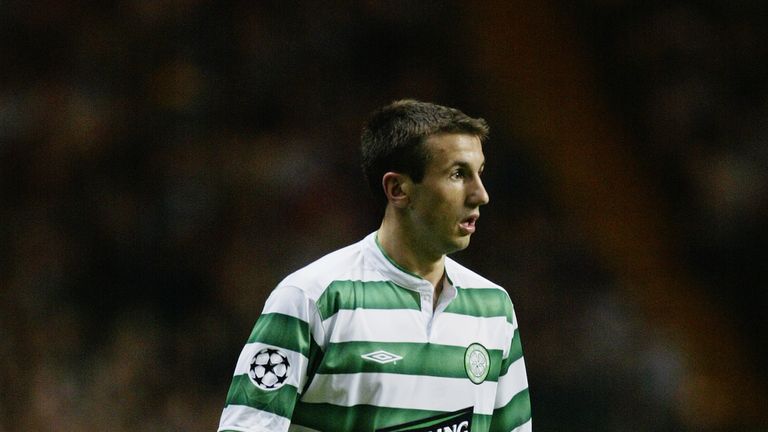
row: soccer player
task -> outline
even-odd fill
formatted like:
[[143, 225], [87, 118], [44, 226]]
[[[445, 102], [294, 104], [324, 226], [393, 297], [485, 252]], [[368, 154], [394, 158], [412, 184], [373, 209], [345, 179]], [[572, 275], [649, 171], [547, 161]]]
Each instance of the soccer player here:
[[481, 178], [485, 161], [481, 146], [489, 132], [485, 120], [472, 118], [455, 109], [413, 100], [399, 100], [373, 113], [362, 133], [363, 168], [369, 184], [385, 207], [380, 229], [356, 243], [325, 256], [283, 279], [271, 294], [239, 358], [218, 431], [422, 431], [427, 432], [532, 431], [531, 412], [527, 380], [516, 316], [506, 290], [457, 263], [446, 255], [466, 248], [477, 227], [480, 207], [490, 200]]

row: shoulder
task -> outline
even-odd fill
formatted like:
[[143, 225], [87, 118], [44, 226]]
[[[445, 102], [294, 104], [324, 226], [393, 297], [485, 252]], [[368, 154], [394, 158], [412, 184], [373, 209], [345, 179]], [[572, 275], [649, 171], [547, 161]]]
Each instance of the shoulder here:
[[447, 310], [453, 312], [482, 317], [504, 316], [509, 323], [515, 322], [514, 313], [514, 308], [509, 294], [504, 288], [453, 260], [446, 258], [446, 269], [453, 285], [456, 287], [458, 295], [456, 299]]
[[446, 261], [445, 264], [447, 273], [452, 282], [455, 286], [467, 289], [475, 288], [484, 289], [495, 289], [505, 293], [507, 292], [502, 286], [490, 280], [450, 258], [446, 257]]
[[359, 272], [364, 262], [364, 249], [361, 241], [332, 252], [314, 261], [290, 274], [279, 283], [276, 289], [287, 288], [295, 288], [303, 291], [305, 296], [315, 301], [333, 281], [351, 279]]

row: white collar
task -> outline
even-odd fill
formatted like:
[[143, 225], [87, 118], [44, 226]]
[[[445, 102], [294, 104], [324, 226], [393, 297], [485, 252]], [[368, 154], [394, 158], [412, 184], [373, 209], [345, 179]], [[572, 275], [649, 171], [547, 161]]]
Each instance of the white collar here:
[[[433, 293], [434, 289], [433, 285], [425, 279], [408, 271], [390, 258], [379, 244], [377, 238], [377, 232], [374, 232], [365, 237], [363, 244], [366, 256], [370, 259], [377, 270], [381, 272], [384, 277], [405, 288], [425, 293]], [[453, 283], [449, 273], [451, 261], [447, 256], [445, 259], [445, 269], [446, 275], [443, 288], [450, 288], [446, 291], [453, 291]]]

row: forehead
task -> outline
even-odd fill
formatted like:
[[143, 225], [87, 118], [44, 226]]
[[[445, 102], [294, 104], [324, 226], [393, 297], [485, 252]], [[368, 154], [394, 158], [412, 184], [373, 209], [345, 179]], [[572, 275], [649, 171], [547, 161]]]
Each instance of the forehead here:
[[425, 146], [429, 154], [429, 165], [443, 166], [458, 163], [481, 166], [485, 159], [482, 150], [482, 145], [480, 139], [474, 135], [462, 134], [439, 134], [428, 137], [425, 141]]

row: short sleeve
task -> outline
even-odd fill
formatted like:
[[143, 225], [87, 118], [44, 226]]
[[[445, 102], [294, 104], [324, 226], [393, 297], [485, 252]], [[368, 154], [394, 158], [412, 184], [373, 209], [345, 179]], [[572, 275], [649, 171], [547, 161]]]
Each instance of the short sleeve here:
[[299, 288], [279, 285], [271, 294], [239, 356], [220, 421], [219, 431], [288, 431], [294, 408], [303, 388], [307, 382], [310, 360], [319, 348], [315, 341], [316, 333], [321, 328], [316, 306]]

